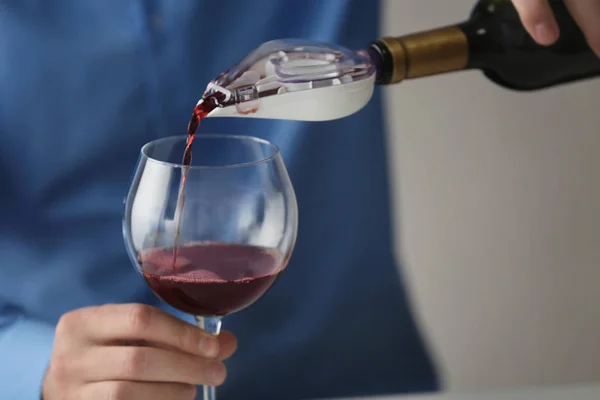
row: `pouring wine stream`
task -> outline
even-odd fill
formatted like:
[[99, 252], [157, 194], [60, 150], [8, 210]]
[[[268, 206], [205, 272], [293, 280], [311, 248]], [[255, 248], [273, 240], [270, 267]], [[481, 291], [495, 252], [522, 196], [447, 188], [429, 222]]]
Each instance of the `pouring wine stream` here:
[[[176, 269], [177, 258], [179, 251], [179, 243], [180, 231], [185, 203], [185, 189], [187, 177], [192, 163], [192, 149], [195, 136], [202, 120], [208, 116], [211, 112], [225, 102], [230, 98], [230, 92], [225, 89], [216, 87], [220, 89], [204, 96], [197, 104], [193, 111], [192, 116], [188, 124], [187, 135], [187, 140], [182, 161], [182, 174], [179, 188], [175, 214], [176, 228], [173, 250], [173, 269]], [[211, 88], [215, 85], [208, 85]]]

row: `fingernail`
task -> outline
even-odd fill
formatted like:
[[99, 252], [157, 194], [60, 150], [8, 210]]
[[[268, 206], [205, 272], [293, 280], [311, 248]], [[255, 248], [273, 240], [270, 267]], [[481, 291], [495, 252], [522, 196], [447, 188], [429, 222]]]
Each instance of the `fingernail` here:
[[217, 338], [207, 337], [201, 339], [199, 346], [200, 351], [204, 356], [209, 357], [214, 357], [218, 355], [219, 350], [219, 346]]
[[552, 44], [557, 38], [556, 30], [548, 23], [540, 23], [535, 26], [536, 38], [541, 44], [547, 45]]
[[224, 381], [226, 373], [225, 367], [222, 363], [218, 362], [213, 364], [209, 367], [209, 378], [214, 385], [216, 385], [220, 384]]

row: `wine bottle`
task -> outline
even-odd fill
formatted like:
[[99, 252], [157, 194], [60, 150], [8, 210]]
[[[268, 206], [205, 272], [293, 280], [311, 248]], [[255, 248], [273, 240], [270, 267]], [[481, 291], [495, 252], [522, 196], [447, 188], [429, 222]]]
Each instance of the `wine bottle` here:
[[590, 48], [583, 34], [571, 16], [562, 0], [549, 0], [560, 29], [560, 37], [556, 43], [550, 46], [543, 46], [536, 43], [523, 26], [516, 10], [510, 0], [479, 0], [469, 19], [462, 23], [404, 36], [381, 38], [370, 45], [368, 51], [377, 67], [377, 83], [385, 85], [411, 79], [469, 69], [479, 69], [492, 81], [506, 88], [523, 91], [537, 90], [600, 75], [600, 59]]

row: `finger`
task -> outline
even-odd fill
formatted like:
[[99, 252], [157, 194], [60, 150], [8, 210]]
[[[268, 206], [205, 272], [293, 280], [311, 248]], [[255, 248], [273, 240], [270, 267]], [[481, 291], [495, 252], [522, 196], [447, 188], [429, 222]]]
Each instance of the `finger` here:
[[[171, 347], [192, 354], [201, 355], [207, 357], [216, 357], [219, 353], [219, 341], [216, 337], [191, 324], [178, 319], [156, 308], [140, 304], [112, 304], [98, 307], [92, 307], [81, 309], [64, 316], [59, 323], [62, 327], [57, 327], [57, 332], [65, 330], [77, 332], [81, 340], [88, 343], [112, 344], [119, 341], [128, 341], [153, 343], [163, 347]], [[67, 336], [72, 340], [71, 335]]]
[[573, 17], [583, 32], [590, 46], [595, 53], [600, 57], [600, 1], [596, 0], [566, 0], [566, 4]]
[[549, 5], [548, 0], [513, 0], [513, 3], [519, 14], [522, 22], [529, 34], [533, 37], [535, 41], [542, 45], [549, 45], [554, 43], [559, 37], [559, 28], [553, 13]]
[[222, 331], [218, 337], [220, 346], [220, 351], [217, 357], [218, 360], [224, 360], [230, 357], [236, 351], [238, 343], [236, 337], [231, 333], [226, 331]]
[[96, 382], [83, 386], [80, 394], [78, 398], [85, 399], [116, 399], [139, 400], [161, 400], [165, 399], [192, 400], [195, 398], [197, 389], [194, 385], [190, 385], [173, 383], [154, 383], [123, 381], [105, 381], [101, 382]]
[[196, 385], [208, 385], [217, 386], [223, 383], [226, 373], [225, 367], [220, 361], [208, 359], [182, 352], [173, 351], [159, 348], [147, 347], [94, 346], [82, 355], [80, 359], [73, 361], [72, 370], [77, 370], [84, 382], [92, 382], [116, 380], [173, 383], [182, 383]]

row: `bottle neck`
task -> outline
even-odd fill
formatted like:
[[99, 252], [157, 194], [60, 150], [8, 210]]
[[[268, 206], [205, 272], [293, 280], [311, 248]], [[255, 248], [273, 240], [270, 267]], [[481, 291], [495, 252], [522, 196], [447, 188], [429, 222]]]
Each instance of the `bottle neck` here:
[[371, 57], [380, 61], [375, 62], [377, 70], [377, 84], [393, 84], [404, 80], [468, 69], [480, 69], [492, 81], [504, 87], [515, 90], [535, 90], [592, 77], [600, 76], [600, 60], [589, 47], [585, 37], [572, 17], [563, 0], [549, 0], [562, 34], [557, 42], [547, 47], [537, 44], [522, 25], [519, 15], [510, 0], [479, 0], [469, 19], [459, 24], [399, 37], [383, 37], [370, 45]]
[[448, 26], [431, 30], [399, 37], [384, 37], [372, 43], [368, 50], [372, 57], [378, 70], [377, 83], [382, 84], [391, 84], [400, 82], [406, 79], [411, 79], [445, 73], [462, 70], [469, 67], [469, 41], [463, 30], [457, 26]]

